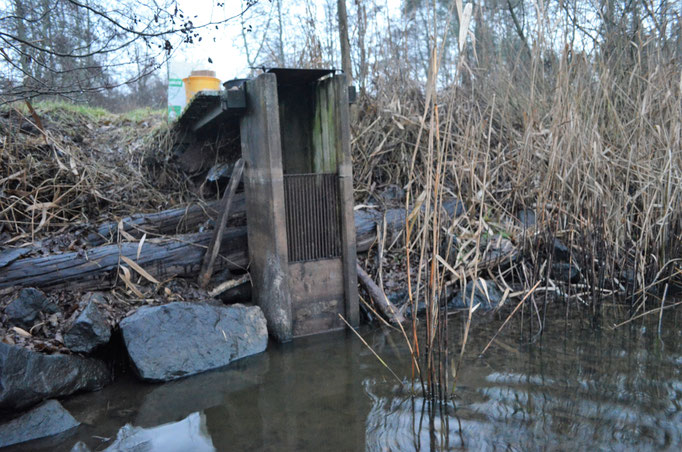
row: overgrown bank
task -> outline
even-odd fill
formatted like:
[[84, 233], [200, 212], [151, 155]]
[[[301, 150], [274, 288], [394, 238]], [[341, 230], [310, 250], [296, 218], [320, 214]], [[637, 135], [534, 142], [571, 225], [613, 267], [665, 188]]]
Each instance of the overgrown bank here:
[[[533, 58], [529, 67], [498, 67], [485, 74], [473, 73], [474, 81], [467, 88], [459, 85], [441, 90], [429, 102], [421, 89], [390, 89], [405, 83], [392, 79], [359, 105], [354, 130], [356, 197], [364, 203], [389, 183], [407, 188], [407, 204], [435, 205], [451, 196], [462, 200], [468, 212], [451, 222], [430, 210], [416, 210], [411, 228], [412, 271], [421, 270], [421, 280], [414, 274], [415, 299], [425, 300], [424, 288], [441, 294], [443, 284], [427, 285], [428, 278], [461, 283], [479, 275], [513, 291], [529, 289], [541, 281], [531, 301], [551, 293], [579, 306], [587, 306], [594, 317], [600, 317], [605, 299], [624, 301], [632, 316], [660, 306], [665, 292], [680, 281], [682, 252], [682, 106], [679, 64], [674, 61], [665, 62], [652, 55], [624, 70], [611, 64], [593, 62], [567, 51], [549, 66]], [[557, 263], [567, 267], [569, 278], [557, 276]], [[443, 246], [452, 240], [456, 247]], [[499, 259], [501, 250], [507, 259]]]
[[[377, 215], [389, 208], [407, 208], [409, 231], [394, 222], [379, 227], [364, 264], [403, 312], [423, 311], [430, 298], [445, 306], [468, 282], [480, 278], [495, 284], [505, 299], [519, 297], [540, 282], [528, 301], [563, 299], [599, 319], [605, 299], [616, 300], [634, 316], [661, 305], [662, 297], [679, 284], [682, 222], [679, 82], [673, 64], [649, 75], [645, 67], [631, 68], [639, 81], [625, 86], [614, 84], [609, 71], [564, 56], [528, 86], [503, 69], [488, 76], [486, 85], [443, 89], [431, 99], [436, 107], [430, 111], [422, 88], [391, 90], [396, 83], [385, 82], [361, 97], [353, 112], [353, 146], [356, 201], [361, 210]], [[98, 244], [140, 240], [145, 228], [116, 230], [115, 223], [132, 214], [151, 213], [197, 201], [204, 211], [224, 186], [215, 168], [224, 173], [234, 155], [232, 141], [220, 137], [191, 151], [214, 166], [194, 166], [181, 156], [185, 137], [166, 125], [159, 112], [141, 111], [116, 116], [101, 110], [49, 103], [37, 104], [35, 116], [22, 105], [4, 112], [2, 124], [4, 139], [0, 235], [4, 249], [21, 249], [22, 257], [68, 251], [86, 252], [102, 223], [114, 225]], [[193, 232], [212, 227], [212, 222], [179, 222], [174, 232]], [[439, 205], [457, 198], [465, 209], [460, 216], [445, 215]], [[136, 299], [169, 298], [159, 288]], [[132, 295], [124, 277], [117, 285]]]
[[[601, 325], [613, 306], [630, 318], [675, 306], [665, 302], [680, 281], [681, 199], [680, 111], [679, 95], [664, 96], [646, 120], [635, 121], [665, 82], [670, 93], [676, 86], [671, 73], [662, 73], [624, 99], [603, 88], [603, 84], [568, 61], [542, 78], [544, 90], [537, 89], [537, 109], [529, 116], [520, 105], [529, 100], [504, 76], [484, 89], [444, 89], [432, 97], [417, 88], [398, 92], [380, 89], [361, 97], [354, 110], [353, 145], [357, 214], [369, 218], [360, 229], [364, 266], [401, 313], [410, 317], [415, 339], [418, 324], [446, 336], [447, 315], [453, 308], [468, 312], [467, 331], [475, 309], [511, 314], [523, 305], [536, 333], [542, 332], [547, 303], [564, 302], [567, 309], [577, 308]], [[2, 288], [2, 342], [44, 353], [79, 353], [64, 339], [91, 306], [92, 295], [79, 292], [96, 289], [106, 290], [101, 321], [109, 331], [147, 305], [213, 300], [214, 295], [193, 283], [202, 249], [213, 225], [212, 204], [223, 190], [234, 154], [234, 136], [194, 144], [155, 115], [121, 116], [60, 105], [38, 105], [35, 114], [18, 107], [3, 114], [1, 124], [4, 137], [1, 210], [2, 268], [56, 255], [77, 262], [93, 275], [83, 285], [58, 268], [36, 316], [19, 325], [8, 306], [22, 296], [17, 286]], [[224, 265], [240, 277], [246, 270], [243, 221], [238, 209], [231, 220]], [[152, 265], [135, 265], [169, 243], [183, 243], [178, 260], [151, 258]], [[387, 314], [376, 294], [362, 297], [368, 319]], [[415, 346], [438, 351], [439, 344], [428, 339]], [[235, 292], [239, 300], [248, 300], [248, 292]], [[618, 111], [608, 107], [615, 102], [623, 105]]]

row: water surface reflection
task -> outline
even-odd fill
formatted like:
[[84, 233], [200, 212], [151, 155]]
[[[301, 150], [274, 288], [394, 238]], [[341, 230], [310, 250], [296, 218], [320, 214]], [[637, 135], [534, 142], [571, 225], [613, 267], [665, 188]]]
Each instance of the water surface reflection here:
[[[267, 353], [240, 361], [225, 369], [162, 385], [141, 384], [129, 377], [99, 392], [67, 399], [64, 404], [83, 424], [71, 437], [33, 442], [31, 449], [41, 450], [99, 450], [382, 450], [536, 450], [540, 449], [679, 450], [682, 445], [682, 379], [679, 372], [682, 362], [680, 313], [667, 316], [661, 340], [645, 323], [629, 329], [601, 333], [582, 327], [579, 321], [567, 326], [560, 320], [549, 326], [541, 340], [529, 346], [520, 325], [512, 325], [482, 359], [477, 356], [501, 322], [475, 325], [453, 401], [443, 406], [432, 405], [396, 382], [358, 340], [347, 332], [308, 338], [284, 345], [271, 344]], [[372, 346], [407, 383], [412, 371], [401, 336], [367, 329], [362, 332]], [[461, 334], [458, 318], [451, 319], [452, 344], [457, 344]]]

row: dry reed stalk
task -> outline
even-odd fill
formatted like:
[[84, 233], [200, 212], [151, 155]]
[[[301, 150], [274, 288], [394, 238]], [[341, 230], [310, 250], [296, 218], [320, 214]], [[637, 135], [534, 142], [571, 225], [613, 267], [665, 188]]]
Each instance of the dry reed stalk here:
[[[486, 276], [519, 297], [519, 288], [535, 288], [528, 302], [519, 305], [535, 335], [542, 333], [549, 304], [558, 298], [566, 303], [566, 317], [572, 307], [600, 323], [607, 300], [627, 298], [631, 316], [638, 315], [662, 300], [650, 296], [651, 290], [682, 281], [674, 265], [682, 256], [682, 97], [679, 65], [641, 47], [633, 47], [633, 65], [623, 64], [566, 48], [549, 67], [545, 59], [544, 28], [539, 28], [538, 45], [523, 65], [513, 67], [502, 60], [483, 73], [474, 69], [468, 85], [435, 87], [433, 63], [424, 91], [408, 88], [396, 91], [390, 79], [369, 97], [360, 98], [360, 114], [353, 143], [356, 195], [361, 202], [391, 183], [406, 188], [405, 205], [409, 212], [404, 227], [405, 282], [412, 313], [422, 301], [428, 305], [424, 325], [414, 315], [409, 335], [414, 357], [421, 361], [426, 394], [441, 368], [436, 357], [445, 346], [447, 324], [440, 321], [439, 287], [463, 286], [467, 280]], [[448, 224], [437, 213], [441, 197], [447, 194], [465, 202], [467, 213]], [[554, 272], [555, 265], [563, 263], [579, 271], [578, 283], [561, 280]], [[513, 251], [501, 258], [493, 254], [501, 237], [510, 242]], [[525, 209], [532, 209], [537, 223], [527, 226], [516, 217]], [[566, 245], [568, 258], [555, 256], [555, 239]], [[452, 250], [450, 234], [457, 237], [457, 246]]]

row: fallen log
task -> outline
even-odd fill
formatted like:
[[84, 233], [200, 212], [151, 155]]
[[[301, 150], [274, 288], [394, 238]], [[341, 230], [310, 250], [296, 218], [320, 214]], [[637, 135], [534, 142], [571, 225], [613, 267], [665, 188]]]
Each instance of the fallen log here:
[[380, 287], [376, 285], [369, 275], [365, 272], [361, 265], [358, 262], [357, 269], [358, 279], [365, 288], [379, 310], [391, 323], [400, 324], [405, 322], [402, 312], [398, 309], [389, 301], [384, 292]]
[[[190, 232], [203, 223], [210, 219], [216, 220], [220, 206], [220, 199], [204, 204], [193, 204], [186, 207], [177, 208], [149, 214], [136, 214], [122, 219], [123, 230], [136, 238], [141, 238], [144, 232], [163, 235], [170, 235]], [[386, 220], [388, 232], [400, 232], [404, 226], [406, 215], [404, 209], [390, 209], [385, 212], [374, 210], [363, 210], [355, 212], [355, 223], [358, 234], [358, 247], [367, 250], [374, 238], [373, 233], [377, 223]], [[115, 241], [115, 235], [118, 229], [118, 222], [109, 222], [100, 226], [86, 237], [86, 245], [95, 246]], [[230, 210], [229, 220], [245, 217], [246, 202], [244, 192], [234, 195]], [[450, 216], [461, 216], [464, 212], [464, 205], [458, 200], [451, 199], [443, 201], [443, 209]], [[368, 243], [361, 242], [360, 237], [371, 241]]]
[[[153, 234], [166, 235], [171, 235], [189, 232], [208, 220], [217, 218], [220, 205], [220, 199], [204, 204], [192, 204], [186, 207], [176, 208], [149, 214], [135, 214], [122, 219], [123, 230], [136, 238], [141, 238], [144, 232]], [[89, 233], [85, 239], [86, 245], [95, 246], [116, 241], [119, 222], [109, 222], [101, 225], [93, 232]], [[229, 220], [245, 216], [245, 197], [243, 192], [234, 195]]]
[[[113, 286], [116, 281], [117, 270], [121, 255], [133, 260], [158, 280], [162, 280], [177, 276], [189, 277], [198, 275], [207, 246], [213, 235], [212, 230], [198, 233], [176, 235], [161, 239], [146, 239], [138, 253], [139, 241], [99, 246], [85, 250], [25, 258], [12, 249], [0, 252], [0, 263], [6, 254], [12, 253], [12, 259], [5, 259], [5, 264], [0, 270], [0, 288], [15, 286], [29, 286], [45, 288], [69, 288], [85, 290], [101, 289]], [[405, 209], [392, 209], [384, 213], [373, 211], [355, 211], [355, 217], [357, 252], [363, 252], [369, 250], [376, 238], [376, 224], [385, 220], [389, 231], [400, 231], [405, 224]], [[243, 269], [248, 266], [248, 255], [246, 226], [227, 228], [223, 235], [215, 270], [226, 268], [233, 270]], [[165, 231], [178, 225], [182, 218], [200, 223], [209, 217], [196, 211], [198, 205], [187, 209], [176, 209], [159, 213], [158, 217], [150, 215], [132, 217], [131, 223], [138, 227], [155, 225], [157, 232]], [[244, 198], [235, 199], [235, 210], [240, 204], [243, 213]], [[453, 206], [452, 213], [459, 213], [459, 207]], [[232, 210], [231, 218], [239, 212]], [[186, 213], [179, 212], [193, 212], [190, 216]]]
[[[112, 287], [116, 281], [116, 277], [121, 255], [131, 259], [157, 279], [162, 280], [175, 276], [195, 276], [199, 271], [206, 248], [212, 237], [212, 231], [199, 233], [180, 235], [167, 239], [151, 239], [145, 241], [137, 258], [139, 243], [133, 242], [101, 246], [88, 250], [57, 254], [33, 258], [19, 259], [6, 266], [0, 273], [0, 288], [12, 286], [28, 286], [57, 289], [62, 288], [89, 290]], [[229, 268], [234, 270], [246, 268], [248, 264], [248, 255], [246, 243], [246, 227], [227, 228], [223, 235], [220, 250], [221, 259], [216, 260], [216, 269]]]

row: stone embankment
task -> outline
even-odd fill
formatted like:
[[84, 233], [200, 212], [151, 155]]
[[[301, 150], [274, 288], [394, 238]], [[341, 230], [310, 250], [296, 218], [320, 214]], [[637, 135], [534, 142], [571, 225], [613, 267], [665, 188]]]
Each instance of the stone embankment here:
[[[114, 362], [107, 357], [122, 356], [114, 348], [123, 347], [134, 372], [141, 380], [153, 382], [166, 382], [225, 366], [238, 359], [263, 352], [267, 346], [268, 336], [265, 318], [259, 307], [237, 304], [228, 306], [211, 304], [206, 302], [175, 302], [164, 305], [141, 307], [112, 328], [106, 319], [106, 301], [96, 294], [88, 294], [86, 307], [74, 318], [70, 327], [64, 335], [64, 344], [72, 353], [47, 354], [0, 342], [0, 413], [9, 420], [0, 425], [0, 447], [67, 432], [80, 424], [54, 399], [79, 392], [98, 390], [113, 381]], [[30, 323], [57, 310], [38, 289], [25, 289], [4, 309], [9, 321], [30, 329]]]

